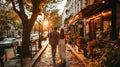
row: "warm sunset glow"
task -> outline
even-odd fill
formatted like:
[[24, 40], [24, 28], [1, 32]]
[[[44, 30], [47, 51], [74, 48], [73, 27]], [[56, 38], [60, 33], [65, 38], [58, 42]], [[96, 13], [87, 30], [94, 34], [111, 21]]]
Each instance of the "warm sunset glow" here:
[[50, 26], [53, 26], [53, 24], [50, 24]]
[[48, 30], [49, 26], [49, 24], [48, 20], [45, 19], [43, 23], [43, 28], [44, 30]]
[[46, 19], [43, 24], [43, 26], [48, 26], [48, 21]]

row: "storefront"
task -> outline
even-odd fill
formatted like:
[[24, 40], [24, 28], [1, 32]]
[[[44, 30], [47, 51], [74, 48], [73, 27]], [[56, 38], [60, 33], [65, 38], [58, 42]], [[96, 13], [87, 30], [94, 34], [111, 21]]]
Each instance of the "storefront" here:
[[[111, 23], [111, 17], [112, 11], [108, 10], [110, 11], [105, 11], [99, 12], [96, 14], [94, 14], [90, 17], [86, 18], [86, 22], [85, 29], [86, 27], [85, 32], [86, 30], [85, 35], [89, 37], [89, 39], [92, 39], [101, 38], [102, 35], [102, 38], [105, 38], [105, 36], [110, 35]], [[109, 38], [110, 38], [110, 37], [109, 36]]]
[[[93, 39], [100, 38], [101, 33], [103, 35], [104, 33], [104, 36], [109, 35], [110, 35], [110, 33], [112, 22], [112, 13], [111, 0], [110, 2], [108, 1], [99, 1], [101, 2], [97, 2], [92, 5], [87, 6], [87, 7], [79, 12], [79, 13], [74, 16], [69, 20], [68, 25], [72, 24], [73, 23], [77, 20], [79, 21], [83, 21], [83, 25], [82, 23], [78, 24], [76, 24], [77, 27], [81, 29], [80, 31], [81, 31], [80, 33], [82, 33], [84, 37], [86, 37], [91, 40]], [[82, 30], [83, 30], [82, 32], [81, 30]], [[109, 37], [110, 39], [110, 36]]]

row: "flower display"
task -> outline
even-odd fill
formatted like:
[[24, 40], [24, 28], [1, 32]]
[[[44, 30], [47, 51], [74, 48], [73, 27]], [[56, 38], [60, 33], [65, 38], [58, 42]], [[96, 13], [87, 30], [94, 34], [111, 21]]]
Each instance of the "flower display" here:
[[104, 43], [100, 43], [105, 46], [103, 48], [95, 47], [91, 50], [93, 50], [93, 54], [89, 54], [88, 57], [89, 55], [89, 59], [91, 59], [91, 60], [89, 64], [90, 67], [119, 67], [120, 61], [120, 46], [117, 45], [119, 44], [112, 42], [108, 42]]

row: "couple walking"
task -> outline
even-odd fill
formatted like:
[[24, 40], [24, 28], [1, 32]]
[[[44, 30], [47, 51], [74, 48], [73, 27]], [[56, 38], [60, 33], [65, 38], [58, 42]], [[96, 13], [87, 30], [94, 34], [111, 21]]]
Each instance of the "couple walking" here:
[[55, 30], [51, 32], [49, 36], [49, 42], [51, 45], [52, 53], [53, 61], [54, 65], [55, 63], [56, 49], [58, 43], [59, 49], [59, 56], [60, 54], [59, 58], [61, 58], [59, 60], [63, 63], [65, 63], [65, 53], [66, 49], [65, 42], [65, 38], [64, 29], [61, 29], [59, 34], [57, 31], [57, 27], [56, 27], [53, 29]]

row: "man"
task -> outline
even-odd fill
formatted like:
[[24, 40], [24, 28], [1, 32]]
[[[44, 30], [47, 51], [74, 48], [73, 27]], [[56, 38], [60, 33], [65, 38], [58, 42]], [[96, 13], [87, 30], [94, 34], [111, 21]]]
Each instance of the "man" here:
[[51, 44], [52, 54], [54, 65], [55, 63], [55, 59], [56, 51], [56, 47], [58, 43], [59, 37], [59, 33], [57, 31], [57, 27], [55, 27], [53, 31], [50, 33], [49, 38], [49, 43]]

